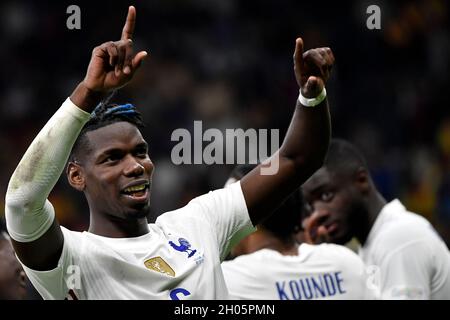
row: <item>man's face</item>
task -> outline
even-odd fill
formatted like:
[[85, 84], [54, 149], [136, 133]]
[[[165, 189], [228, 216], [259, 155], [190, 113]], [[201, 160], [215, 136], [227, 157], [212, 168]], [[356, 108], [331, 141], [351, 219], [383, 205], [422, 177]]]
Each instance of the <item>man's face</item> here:
[[131, 219], [142, 218], [148, 215], [150, 206], [151, 179], [154, 167], [148, 155], [148, 146], [137, 127], [127, 122], [118, 122], [87, 133], [90, 149], [89, 154], [85, 156], [82, 164], [84, 175], [85, 186], [84, 190], [90, 206], [93, 211], [123, 219]]
[[26, 276], [20, 264], [16, 258], [10, 241], [6, 239], [0, 239], [0, 300], [8, 299], [9, 300], [14, 300], [25, 299], [27, 294], [26, 287]]
[[332, 174], [324, 167], [323, 167], [306, 181], [302, 188], [305, 202], [307, 208], [306, 213], [311, 220], [314, 216], [315, 223], [311, 231], [313, 237], [319, 226], [325, 227], [328, 240], [333, 243], [344, 244], [349, 241], [354, 236], [355, 220], [364, 208], [362, 196], [358, 191], [351, 178], [338, 175]]

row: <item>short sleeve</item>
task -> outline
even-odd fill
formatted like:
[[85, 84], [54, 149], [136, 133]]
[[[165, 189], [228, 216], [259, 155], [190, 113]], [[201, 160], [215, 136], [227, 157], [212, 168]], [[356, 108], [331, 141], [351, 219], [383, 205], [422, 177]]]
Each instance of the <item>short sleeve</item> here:
[[79, 241], [77, 241], [71, 231], [61, 227], [64, 237], [63, 249], [57, 267], [51, 270], [45, 271], [38, 271], [29, 268], [21, 262], [25, 272], [33, 285], [42, 297], [46, 300], [61, 300], [66, 298], [70, 289], [77, 289], [77, 284], [80, 284], [79, 273], [74, 258], [74, 251], [77, 244], [80, 245]]

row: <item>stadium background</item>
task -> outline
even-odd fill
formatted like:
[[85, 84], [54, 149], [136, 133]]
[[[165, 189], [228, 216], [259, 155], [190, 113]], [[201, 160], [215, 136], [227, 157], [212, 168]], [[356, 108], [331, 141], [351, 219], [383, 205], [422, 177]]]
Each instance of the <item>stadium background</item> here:
[[[115, 97], [115, 102], [133, 102], [143, 113], [147, 126], [144, 133], [150, 145], [150, 156], [156, 166], [152, 195], [152, 218], [165, 211], [177, 208], [196, 196], [222, 186], [233, 166], [227, 165], [173, 165], [170, 158], [171, 150], [176, 143], [170, 140], [172, 131], [177, 128], [192, 129], [194, 120], [202, 120], [204, 128], [280, 128], [282, 135], [289, 122], [298, 92], [292, 68], [292, 57], [295, 38], [299, 35], [303, 37], [306, 49], [319, 46], [331, 46], [336, 57], [334, 73], [327, 87], [333, 120], [333, 136], [345, 138], [357, 144], [366, 156], [377, 186], [387, 199], [400, 198], [409, 209], [425, 216], [434, 224], [449, 245], [450, 241], [450, 124], [449, 100], [450, 66], [449, 4], [444, 0], [380, 1], [348, 1], [331, 4], [321, 1], [155, 0], [132, 3], [121, 1], [64, 1], [44, 2], [22, 1], [4, 1], [0, 4], [1, 34], [0, 58], [2, 62], [0, 93], [0, 194], [5, 194], [9, 178], [25, 150], [40, 129], [84, 76], [92, 48], [103, 42], [119, 38], [128, 5], [133, 4], [137, 7], [136, 47], [150, 52], [150, 56], [132, 82]], [[63, 177], [50, 196], [61, 223], [75, 230], [86, 230], [89, 217], [84, 197], [71, 189]], [[75, 3], [81, 7], [81, 30], [68, 30], [66, 26], [66, 7]], [[381, 8], [381, 30], [368, 30], [366, 26], [366, 7], [374, 3]]]

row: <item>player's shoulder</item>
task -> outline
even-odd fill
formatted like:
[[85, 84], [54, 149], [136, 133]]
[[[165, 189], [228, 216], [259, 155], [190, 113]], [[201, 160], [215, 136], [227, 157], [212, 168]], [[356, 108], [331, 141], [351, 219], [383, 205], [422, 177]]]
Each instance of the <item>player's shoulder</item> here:
[[364, 270], [364, 262], [355, 252], [342, 245], [327, 243], [316, 245], [304, 244], [300, 245], [300, 254], [306, 254], [309, 262], [314, 263], [325, 264], [334, 268], [345, 270], [359, 274]]
[[159, 215], [154, 223], [149, 224], [150, 229], [155, 232], [170, 233], [176, 233], [178, 232], [191, 234], [199, 231], [199, 228], [206, 228], [208, 225], [207, 220], [203, 218], [203, 215], [201, 215], [202, 209], [195, 204], [189, 204], [185, 206], [174, 210], [165, 212]]
[[234, 265], [242, 264], [243, 265], [247, 265], [254, 262], [256, 263], [261, 262], [267, 261], [267, 259], [273, 257], [274, 255], [276, 256], [280, 256], [282, 255], [273, 250], [267, 249], [261, 249], [254, 252], [247, 254], [240, 255], [231, 260], [226, 261], [223, 263], [228, 263]]
[[239, 197], [243, 196], [242, 195], [242, 190], [241, 186], [240, 181], [237, 181], [227, 186], [227, 187], [215, 189], [194, 198], [188, 203], [188, 205], [192, 203], [203, 202], [209, 202], [215, 200], [221, 199], [224, 200], [228, 200], [228, 198]]
[[388, 249], [391, 251], [409, 244], [418, 243], [431, 244], [437, 242], [441, 242], [440, 236], [437, 233], [431, 224], [423, 217], [415, 213], [406, 210], [401, 212], [396, 213], [395, 216], [387, 220], [382, 226], [377, 235], [373, 240], [374, 244], [379, 247], [383, 247]]
[[104, 237], [85, 231], [79, 231], [69, 230], [68, 228], [61, 226], [61, 230], [64, 238], [64, 246], [68, 248], [73, 252], [88, 250], [93, 246], [100, 244], [101, 245], [109, 244], [109, 240], [112, 238]]
[[238, 200], [245, 202], [240, 184], [240, 182], [238, 181], [224, 188], [215, 189], [191, 199], [187, 204], [180, 208], [170, 211], [165, 212], [158, 217], [158, 219], [162, 218], [167, 219], [181, 219], [180, 215], [182, 214], [186, 216], [190, 214], [194, 214], [206, 210], [210, 211], [213, 210], [219, 210], [227, 207], [230, 203]]
[[302, 244], [300, 248], [304, 250], [306, 249], [317, 254], [318, 256], [328, 257], [339, 260], [353, 260], [358, 262], [362, 262], [358, 255], [353, 251], [345, 246], [331, 243], [323, 243], [318, 245]]
[[278, 252], [274, 250], [264, 248], [251, 253], [238, 256], [231, 260], [225, 261], [221, 264], [229, 266], [244, 266], [248, 269], [254, 268], [259, 269], [261, 265], [267, 265], [267, 261], [279, 261], [283, 259], [283, 256]]
[[63, 226], [60, 226], [61, 230], [65, 239], [68, 239], [78, 241], [85, 238], [85, 232], [76, 231], [70, 230]]
[[267, 266], [267, 262], [272, 260], [269, 256], [273, 253], [265, 251], [272, 251], [270, 250], [263, 249], [252, 253], [238, 256], [231, 260], [225, 261], [221, 264], [223, 270], [225, 274], [238, 274], [250, 278], [256, 278], [260, 277], [265, 274], [268, 268], [264, 268], [263, 266]]

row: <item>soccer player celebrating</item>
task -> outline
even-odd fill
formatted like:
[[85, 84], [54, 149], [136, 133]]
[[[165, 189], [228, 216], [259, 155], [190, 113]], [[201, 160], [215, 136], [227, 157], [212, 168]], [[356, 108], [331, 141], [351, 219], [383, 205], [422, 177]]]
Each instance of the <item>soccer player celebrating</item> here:
[[[259, 166], [240, 181], [226, 188], [195, 198], [183, 208], [162, 214], [154, 224], [148, 224], [146, 217], [149, 213], [151, 184], [154, 167], [148, 155], [147, 144], [140, 132], [141, 117], [132, 105], [106, 105], [99, 103], [113, 91], [128, 84], [147, 54], [143, 51], [134, 54], [132, 38], [136, 16], [135, 7], [130, 7], [120, 41], [104, 43], [94, 49], [85, 77], [40, 132], [27, 150], [10, 180], [6, 197], [6, 215], [8, 228], [17, 254], [33, 284], [45, 299], [62, 299], [66, 297], [74, 299], [226, 299], [228, 295], [220, 266], [234, 237], [241, 232], [257, 224], [277, 207], [280, 202], [321, 166], [328, 147], [330, 136], [330, 120], [325, 88], [334, 60], [332, 52], [328, 47], [303, 52], [303, 41], [297, 38], [294, 56], [294, 71], [301, 91], [289, 129], [283, 144], [270, 161], [277, 162], [277, 170], [270, 175], [261, 174]], [[67, 174], [70, 185], [85, 194], [90, 210], [90, 226], [87, 232], [74, 232], [59, 226], [51, 203], [46, 199], [63, 170], [68, 159]]]
[[[324, 300], [347, 299], [368, 299], [373, 298], [373, 294], [366, 285], [365, 268], [361, 259], [349, 249], [343, 246], [331, 244], [312, 245], [304, 243], [298, 244], [296, 240], [296, 235], [301, 228], [301, 214], [303, 207], [302, 192], [298, 188], [281, 204], [271, 216], [259, 224], [256, 231], [243, 239], [232, 249], [231, 254], [235, 259], [222, 262], [222, 268], [231, 299], [257, 300]], [[234, 169], [230, 178], [227, 183], [241, 179], [248, 172], [253, 169], [256, 165], [239, 165]]]
[[333, 138], [324, 165], [302, 187], [310, 216], [304, 222], [308, 238], [313, 242], [326, 241], [343, 244], [356, 237], [362, 246], [359, 253], [370, 273], [369, 285], [381, 299], [450, 299], [450, 254], [445, 244], [429, 222], [422, 217], [409, 211], [396, 199], [388, 203], [379, 193], [372, 180], [364, 158], [354, 146], [345, 140]]

